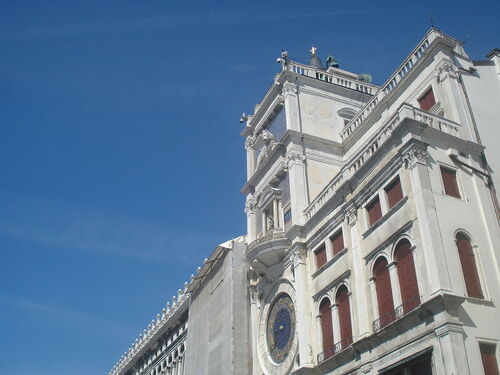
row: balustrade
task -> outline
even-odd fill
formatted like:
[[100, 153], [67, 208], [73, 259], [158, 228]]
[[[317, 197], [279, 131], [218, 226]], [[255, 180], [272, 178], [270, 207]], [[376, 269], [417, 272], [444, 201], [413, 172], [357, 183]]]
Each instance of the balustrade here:
[[343, 339], [332, 346], [332, 347], [328, 348], [323, 352], [318, 354], [317, 359], [318, 363], [320, 363], [329, 358], [339, 353], [347, 348], [351, 345], [353, 341], [353, 337], [348, 337], [344, 339]]
[[393, 322], [399, 319], [420, 305], [420, 298], [418, 295], [407, 300], [397, 307], [391, 312], [384, 314], [377, 319], [373, 323], [373, 331], [376, 332], [380, 330], [388, 325]]

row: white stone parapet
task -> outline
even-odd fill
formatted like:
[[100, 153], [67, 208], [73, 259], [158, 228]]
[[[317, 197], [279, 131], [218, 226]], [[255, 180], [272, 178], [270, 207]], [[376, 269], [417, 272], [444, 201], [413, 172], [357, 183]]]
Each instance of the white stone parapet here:
[[364, 82], [360, 80], [353, 79], [342, 75], [324, 71], [323, 69], [319, 69], [308, 65], [298, 63], [294, 61], [290, 61], [286, 66], [286, 70], [305, 76], [317, 79], [329, 83], [337, 85], [372, 95], [378, 90], [378, 86]]
[[342, 141], [346, 140], [373, 110], [380, 101], [391, 92], [408, 73], [422, 57], [429, 46], [431, 41], [435, 39], [438, 35], [442, 35], [437, 30], [431, 29], [427, 36], [417, 46], [401, 65], [400, 68], [393, 73], [386, 82], [377, 92], [373, 97], [364, 107], [346, 126], [340, 134]]

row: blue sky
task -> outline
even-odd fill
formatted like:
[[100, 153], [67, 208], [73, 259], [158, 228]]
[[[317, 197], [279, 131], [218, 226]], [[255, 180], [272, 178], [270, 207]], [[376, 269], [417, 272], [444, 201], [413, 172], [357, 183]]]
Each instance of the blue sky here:
[[245, 180], [245, 158], [238, 119], [243, 110], [249, 114], [268, 88], [280, 66], [275, 62], [282, 48], [288, 50], [291, 57], [306, 62], [311, 44], [315, 44], [322, 59], [331, 51], [345, 70], [373, 75], [375, 83], [382, 83], [429, 29], [429, 12], [437, 26], [456, 38], [467, 41], [466, 48], [472, 59], [483, 59], [486, 53], [499, 45], [500, 1], [452, 2], [340, 2], [268, 1], [264, 2], [136, 1], [0, 1], [0, 249], [0, 375], [104, 375], [129, 345], [217, 244], [245, 232], [244, 201], [239, 191]]

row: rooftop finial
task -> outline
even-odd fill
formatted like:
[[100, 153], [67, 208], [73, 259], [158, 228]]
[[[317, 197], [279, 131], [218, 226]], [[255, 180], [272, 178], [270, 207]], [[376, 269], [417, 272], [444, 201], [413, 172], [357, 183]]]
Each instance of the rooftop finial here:
[[308, 64], [316, 68], [323, 68], [322, 65], [321, 61], [317, 55], [317, 47], [316, 47], [313, 45], [310, 50], [311, 56]]

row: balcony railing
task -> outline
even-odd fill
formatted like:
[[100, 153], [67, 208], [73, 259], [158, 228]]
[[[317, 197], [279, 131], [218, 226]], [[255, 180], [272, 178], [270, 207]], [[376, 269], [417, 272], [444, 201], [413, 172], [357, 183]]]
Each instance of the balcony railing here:
[[378, 331], [385, 327], [391, 323], [399, 319], [420, 305], [420, 298], [418, 295], [407, 300], [397, 307], [391, 312], [384, 314], [377, 319], [373, 323], [373, 328], [374, 332]]
[[317, 359], [318, 363], [320, 363], [329, 358], [339, 353], [351, 345], [353, 341], [353, 337], [348, 337], [344, 339], [343, 339], [332, 346], [332, 347], [328, 348], [323, 352], [318, 354]]
[[277, 232], [273, 232], [265, 235], [255, 240], [248, 245], [248, 247], [247, 251], [249, 251], [259, 244], [266, 242], [271, 240], [284, 238], [285, 236], [283, 231], [279, 231]]

